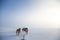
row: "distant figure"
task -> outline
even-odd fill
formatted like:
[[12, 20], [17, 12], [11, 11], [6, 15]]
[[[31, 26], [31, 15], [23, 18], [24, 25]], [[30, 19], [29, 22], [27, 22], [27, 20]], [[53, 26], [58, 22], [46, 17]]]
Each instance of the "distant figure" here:
[[28, 28], [24, 28], [21, 30], [26, 32], [24, 33], [28, 33]]
[[24, 38], [20, 40], [25, 40], [25, 35], [28, 34], [28, 28], [22, 28], [22, 32], [24, 33], [23, 37]]
[[20, 28], [16, 30], [16, 34], [18, 37], [21, 31], [21, 28]]

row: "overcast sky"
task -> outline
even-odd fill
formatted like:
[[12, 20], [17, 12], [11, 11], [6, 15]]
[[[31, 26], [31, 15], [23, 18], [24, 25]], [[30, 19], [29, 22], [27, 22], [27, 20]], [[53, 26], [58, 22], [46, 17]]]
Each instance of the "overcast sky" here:
[[[2, 14], [1, 19], [2, 17], [2, 22], [1, 26], [4, 27], [8, 27], [15, 26], [16, 28], [17, 24], [19, 26], [26, 25], [35, 25], [36, 29], [38, 25], [38, 28], [42, 28], [40, 27], [45, 28], [60, 28], [60, 1], [58, 0], [4, 0], [0, 3], [2, 3]], [[32, 27], [33, 27], [34, 26], [32, 26]]]

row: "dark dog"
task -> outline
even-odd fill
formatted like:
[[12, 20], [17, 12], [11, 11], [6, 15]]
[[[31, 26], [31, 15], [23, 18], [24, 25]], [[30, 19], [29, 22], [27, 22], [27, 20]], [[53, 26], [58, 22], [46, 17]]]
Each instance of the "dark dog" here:
[[18, 35], [18, 37], [21, 31], [21, 28], [20, 28], [16, 30], [16, 35]]
[[25, 33], [28, 33], [28, 28], [22, 28], [22, 31], [25, 31]]

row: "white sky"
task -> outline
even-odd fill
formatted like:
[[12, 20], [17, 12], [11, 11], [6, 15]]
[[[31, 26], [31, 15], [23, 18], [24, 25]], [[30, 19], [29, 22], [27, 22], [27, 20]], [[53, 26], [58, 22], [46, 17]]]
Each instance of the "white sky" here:
[[26, 20], [27, 19], [26, 21], [29, 23], [36, 25], [39, 25], [39, 27], [42, 26], [46, 26], [43, 28], [60, 28], [60, 1], [56, 0], [44, 0], [46, 1], [42, 0], [36, 0], [32, 2], [31, 9], [32, 7], [31, 12], [28, 13], [31, 13], [27, 16]]
[[[60, 1], [59, 0], [32, 0], [28, 6], [25, 3], [23, 5], [19, 2], [19, 3], [16, 3], [16, 5], [15, 5], [15, 10], [13, 9], [13, 10], [11, 9], [11, 10], [9, 10], [7, 9], [7, 11], [5, 12], [5, 10], [3, 11], [3, 13], [7, 13], [7, 14], [3, 15], [2, 22], [3, 24], [2, 24], [3, 27], [11, 27], [11, 28], [14, 28], [17, 27], [18, 28], [19, 27], [25, 26], [28, 25], [28, 27], [34, 27], [34, 28], [36, 27], [36, 28], [60, 28]], [[5, 7], [9, 7], [9, 5]], [[22, 8], [20, 6], [22, 6]], [[18, 25], [18, 27], [16, 25]], [[10, 3], [8, 2], [8, 3]], [[20, 3], [20, 4], [19, 3]], [[18, 5], [17, 4], [18, 4]], [[21, 5], [20, 4], [21, 4]], [[14, 6], [13, 7], [14, 7]], [[11, 11], [12, 10], [12, 11]], [[29, 26], [30, 25], [30, 26]]]

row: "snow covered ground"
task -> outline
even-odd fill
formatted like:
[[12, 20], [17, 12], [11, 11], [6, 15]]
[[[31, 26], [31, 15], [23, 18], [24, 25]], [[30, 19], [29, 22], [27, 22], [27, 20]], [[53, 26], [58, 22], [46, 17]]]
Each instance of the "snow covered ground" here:
[[[29, 29], [29, 31], [28, 36], [27, 34], [25, 39], [28, 40], [60, 40], [60, 37], [59, 39], [60, 35], [60, 31], [59, 33], [60, 30], [58, 29], [42, 29], [34, 28], [36, 29], [32, 28], [33, 29]], [[0, 32], [0, 40], [21, 40], [22, 39], [22, 35], [18, 36], [20, 37], [16, 36], [16, 35], [15, 31], [11, 31], [9, 32]]]

